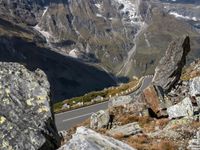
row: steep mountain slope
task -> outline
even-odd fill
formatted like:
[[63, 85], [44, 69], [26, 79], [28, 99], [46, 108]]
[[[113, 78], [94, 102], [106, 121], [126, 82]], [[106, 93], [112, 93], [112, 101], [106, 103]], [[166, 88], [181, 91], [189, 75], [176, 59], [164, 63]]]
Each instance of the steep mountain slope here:
[[52, 99], [56, 101], [80, 95], [90, 91], [99, 90], [112, 85], [115, 85], [115, 81], [113, 80], [112, 76], [90, 65], [81, 62], [74, 59], [70, 57], [67, 57], [52, 51], [44, 46], [45, 39], [44, 39], [32, 31], [33, 30], [23, 26], [15, 25], [7, 21], [0, 19], [0, 55], [0, 61], [13, 62], [19, 62], [27, 66], [30, 70], [34, 70], [38, 68], [42, 69], [47, 75], [49, 81], [51, 85], [51, 89]]
[[14, 22], [20, 23], [24, 23], [30, 25], [35, 25], [37, 22], [37, 18], [40, 17], [42, 12], [43, 12], [43, 7], [50, 1], [48, 0], [11, 0], [1, 0], [0, 3], [0, 14], [1, 18], [8, 19]]
[[[118, 76], [127, 81], [127, 77], [138, 76], [146, 74], [152, 74], [156, 65], [163, 54], [168, 43], [173, 39], [184, 34], [189, 34], [193, 42], [192, 52], [189, 58], [192, 59], [199, 55], [198, 50], [200, 37], [198, 32], [191, 23], [177, 17], [169, 12], [183, 6], [189, 8], [195, 4], [175, 3], [171, 4], [165, 1], [151, 0], [53, 0], [35, 0], [15, 0], [11, 1], [3, 0], [0, 3], [0, 19], [1, 41], [1, 59], [5, 61], [19, 61], [24, 63], [28, 63], [31, 67], [40, 67], [51, 75], [53, 89], [56, 90], [56, 99], [64, 99], [70, 97], [79, 95], [92, 90], [101, 89], [114, 83], [113, 75]], [[93, 67], [83, 64], [87, 69], [81, 70], [82, 62], [85, 62]], [[194, 17], [198, 17], [198, 11], [193, 11]], [[45, 64], [45, 60], [49, 61], [49, 58], [54, 60]], [[101, 68], [109, 74], [101, 71], [96, 68]], [[64, 81], [61, 78], [65, 77]]]
[[143, 25], [143, 22], [140, 14], [139, 13], [139, 7], [140, 1], [137, 0], [133, 1], [128, 0], [124, 1], [118, 0], [102, 0], [98, 1], [84, 0], [79, 1], [75, 0], [68, 3], [59, 3], [52, 2], [47, 8], [38, 25], [36, 29], [40, 31], [41, 33], [45, 31], [47, 39], [57, 50], [59, 52], [66, 55], [70, 55], [85, 60], [83, 61], [97, 62], [107, 70], [116, 74], [125, 64], [128, 57], [129, 53], [134, 45], [134, 38], [137, 33]]
[[[92, 0], [87, 0], [85, 1], [69, 1], [68, 3], [58, 2], [60, 3], [51, 2], [45, 9], [36, 29], [40, 31], [47, 39], [50, 44], [57, 52], [77, 58], [79, 58], [84, 61], [98, 64], [107, 71], [120, 76], [125, 76], [132, 77], [132, 75], [152, 74], [155, 66], [165, 50], [164, 47], [173, 39], [184, 34], [188, 34], [194, 39], [194, 53], [192, 53], [190, 58], [193, 58], [197, 53], [197, 51], [199, 36], [198, 32], [194, 29], [184, 20], [174, 17], [169, 9], [172, 10], [182, 4], [189, 9], [189, 5], [194, 5], [194, 1], [192, 4], [187, 4], [177, 1], [176, 5], [154, 0], [150, 1], [146, 0], [120, 0], [108, 1], [102, 0], [98, 1]], [[193, 18], [199, 16], [197, 9], [192, 6], [191, 11], [196, 13], [190, 13]], [[138, 64], [142, 68], [138, 69]]]

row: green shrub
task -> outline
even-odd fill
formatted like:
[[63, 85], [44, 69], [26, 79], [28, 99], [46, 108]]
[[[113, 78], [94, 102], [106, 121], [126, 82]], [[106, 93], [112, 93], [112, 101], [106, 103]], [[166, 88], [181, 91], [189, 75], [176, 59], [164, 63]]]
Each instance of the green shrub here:
[[[59, 102], [53, 105], [54, 112], [57, 113], [65, 111], [69, 110], [67, 109], [69, 108], [64, 109], [62, 108], [64, 104], [68, 104], [68, 105], [72, 106], [80, 102], [86, 103], [91, 102], [91, 100], [96, 98], [96, 97], [100, 96], [104, 98], [104, 101], [108, 99], [109, 95], [111, 95], [113, 96], [123, 91], [125, 91], [130, 88], [134, 87], [138, 84], [139, 80], [134, 80], [130, 82], [122, 85], [118, 87], [111, 88], [105, 89], [107, 90], [98, 91], [94, 91], [86, 94], [82, 96], [76, 97], [70, 99], [64, 100], [66, 101]], [[99, 102], [95, 102], [93, 103], [97, 103]], [[74, 106], [73, 108], [75, 108]]]

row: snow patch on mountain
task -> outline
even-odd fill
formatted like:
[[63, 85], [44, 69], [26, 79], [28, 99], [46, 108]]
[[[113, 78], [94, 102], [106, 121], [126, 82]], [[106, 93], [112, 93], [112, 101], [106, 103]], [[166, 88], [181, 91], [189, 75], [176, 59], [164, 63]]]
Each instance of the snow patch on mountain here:
[[[48, 32], [43, 30], [39, 25], [38, 23], [37, 25], [33, 27], [33, 28], [42, 34], [45, 38], [47, 43], [49, 43], [49, 39], [53, 36]], [[43, 18], [48, 10], [49, 7], [44, 7], [44, 10], [42, 14], [41, 18]]]
[[45, 15], [48, 10], [49, 7], [45, 7], [45, 10], [43, 12], [42, 17]]
[[134, 24], [138, 22], [139, 18], [138, 11], [139, 1], [136, 0], [134, 4], [132, 1], [128, 0], [115, 0], [116, 2], [122, 5], [122, 7], [121, 11], [125, 17], [126, 15], [131, 24]]
[[69, 52], [69, 56], [74, 58], [78, 58], [77, 54], [75, 54], [79, 51], [76, 49], [74, 49]]
[[102, 15], [98, 13], [97, 12], [96, 16], [102, 18], [106, 20], [107, 18]]
[[126, 60], [124, 60], [124, 64], [120, 70], [117, 74], [118, 75], [119, 75], [123, 72], [126, 74], [124, 75], [128, 75], [128, 73], [130, 69], [131, 63], [133, 56], [135, 53], [137, 47], [136, 42], [137, 37], [139, 36], [142, 31], [146, 28], [146, 24], [143, 20], [142, 22], [141, 15], [139, 13], [139, 7], [140, 1], [138, 0], [133, 1], [129, 0], [116, 0], [114, 1], [121, 5], [120, 6], [119, 8], [121, 8], [120, 10], [123, 15], [124, 18], [123, 21], [126, 25], [126, 23], [130, 24], [129, 23], [133, 26], [137, 28], [137, 33], [136, 31], [135, 38], [133, 40], [134, 45], [129, 51]]
[[33, 28], [35, 29], [39, 32], [45, 37], [47, 43], [48, 41], [49, 43], [49, 38], [53, 37], [52, 36], [49, 32], [42, 30], [40, 26], [39, 28], [39, 25], [37, 25]]
[[196, 17], [185, 16], [177, 13], [178, 12], [173, 12], [173, 11], [168, 14], [175, 16], [177, 18], [181, 18], [182, 19], [196, 21], [200, 21], [200, 19]]
[[103, 7], [103, 5], [99, 3], [96, 3], [95, 5], [97, 8], [101, 10]]

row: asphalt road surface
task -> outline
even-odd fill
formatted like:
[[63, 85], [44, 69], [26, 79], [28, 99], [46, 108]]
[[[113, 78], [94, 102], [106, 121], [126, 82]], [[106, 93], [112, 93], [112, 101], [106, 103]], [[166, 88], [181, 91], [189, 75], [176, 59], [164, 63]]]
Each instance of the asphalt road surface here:
[[73, 110], [62, 113], [56, 114], [55, 117], [56, 126], [58, 130], [59, 131], [66, 130], [85, 120], [91, 116], [91, 114], [100, 110], [103, 110], [108, 108], [108, 101], [106, 101], [106, 102], [93, 105], [85, 107], [78, 109]]
[[[82, 108], [69, 111], [63, 113], [55, 114], [55, 121], [58, 131], [61, 131], [66, 130], [80, 123], [91, 116], [91, 114], [100, 110], [104, 110], [108, 108], [108, 102], [105, 102], [101, 103], [85, 107]], [[139, 89], [131, 94], [129, 95], [133, 96], [138, 93], [145, 89], [151, 82], [152, 80], [152, 76], [145, 76], [141, 86]]]

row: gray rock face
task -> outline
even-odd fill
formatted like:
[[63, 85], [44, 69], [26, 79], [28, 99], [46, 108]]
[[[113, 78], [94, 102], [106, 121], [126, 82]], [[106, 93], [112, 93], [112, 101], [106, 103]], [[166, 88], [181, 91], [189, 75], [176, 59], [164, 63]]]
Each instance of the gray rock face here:
[[118, 96], [111, 98], [109, 101], [109, 105], [108, 103], [109, 107], [116, 107], [125, 105], [130, 103], [134, 100], [133, 99], [132, 97], [128, 95], [129, 96], [120, 96], [116, 97]]
[[195, 78], [191, 80], [189, 84], [190, 84], [190, 92], [191, 96], [195, 96], [194, 97], [199, 95], [200, 93], [200, 77], [195, 77]]
[[191, 98], [186, 97], [184, 100], [179, 103], [168, 108], [167, 107], [167, 112], [169, 116], [170, 120], [172, 118], [176, 118], [188, 116], [193, 116], [194, 110], [192, 103], [190, 99]]
[[113, 136], [117, 135], [128, 136], [137, 134], [142, 132], [142, 130], [137, 122], [135, 122], [121, 126], [118, 127], [110, 130], [109, 132], [108, 130], [108, 134]]
[[180, 82], [175, 86], [176, 87], [172, 89], [167, 95], [169, 99], [172, 103], [172, 104], [176, 104], [182, 100], [186, 97], [189, 97], [190, 96], [189, 91], [189, 81], [182, 81], [184, 82]]
[[189, 82], [190, 91], [190, 95], [196, 99], [198, 106], [200, 106], [200, 77], [196, 77]]
[[104, 136], [92, 130], [88, 129], [84, 127], [79, 127], [76, 132], [73, 136], [71, 140], [65, 145], [58, 150], [136, 150], [124, 143], [110, 137]]
[[169, 92], [174, 85], [179, 81], [181, 74], [182, 69], [186, 62], [186, 57], [188, 53], [190, 50], [190, 39], [187, 35], [187, 37], [184, 36], [184, 37], [177, 39], [170, 43], [170, 44], [165, 54], [159, 63], [155, 70], [154, 78], [153, 79], [153, 84], [161, 86], [164, 90], [165, 92]]
[[45, 74], [41, 70], [37, 70], [33, 72], [28, 71], [25, 67], [16, 63], [0, 63], [0, 140], [0, 149], [3, 150], [13, 149], [18, 150], [26, 150], [24, 149], [36, 150], [40, 148], [43, 149], [54, 149], [58, 146], [59, 142], [59, 137], [57, 133], [53, 122], [50, 108], [49, 103], [49, 93], [50, 87], [47, 79]]
[[108, 111], [101, 110], [91, 115], [90, 122], [90, 127], [93, 129], [99, 129], [106, 126], [107, 125], [108, 125], [110, 117]]
[[0, 16], [9, 18], [10, 20], [12, 17], [13, 21], [20, 23], [23, 22], [28, 24], [29, 25], [35, 25], [37, 22], [38, 17], [40, 16], [43, 10], [43, 7], [49, 0], [13, 0], [10, 1], [6, 0], [1, 0], [0, 3]]

